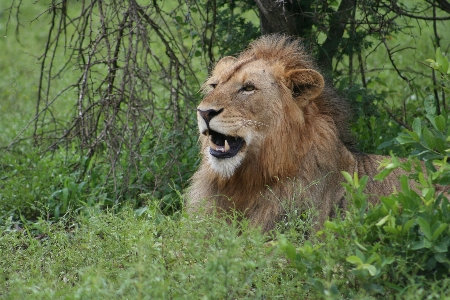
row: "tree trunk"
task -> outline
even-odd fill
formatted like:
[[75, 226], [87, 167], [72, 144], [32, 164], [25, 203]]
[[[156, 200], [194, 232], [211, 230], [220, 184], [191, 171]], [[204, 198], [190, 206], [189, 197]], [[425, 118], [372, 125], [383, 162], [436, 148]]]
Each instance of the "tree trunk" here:
[[[302, 38], [308, 40], [311, 35], [312, 28], [314, 24], [317, 13], [311, 4], [311, 1], [291, 0], [278, 1], [270, 0], [254, 0], [259, 8], [261, 28], [261, 34], [284, 33]], [[356, 4], [356, 0], [342, 0], [342, 1], [337, 11], [329, 14], [329, 27], [326, 40], [320, 47], [318, 60], [320, 64], [326, 72], [331, 73], [332, 69], [332, 61], [337, 52], [346, 27], [351, 22], [352, 12]]]
[[356, 0], [342, 0], [342, 1], [336, 13], [332, 14], [330, 17], [330, 23], [329, 28], [325, 42], [321, 45], [320, 49], [319, 58], [318, 57], [319, 62], [326, 71], [331, 72], [332, 70], [332, 59], [336, 54], [346, 27], [351, 20], [352, 16], [352, 12], [356, 4]]
[[284, 33], [295, 36], [303, 37], [311, 30], [313, 23], [311, 15], [305, 12], [312, 12], [310, 6], [301, 5], [299, 1], [285, 1], [263, 0], [255, 0], [256, 3], [259, 9], [261, 28], [261, 34]]

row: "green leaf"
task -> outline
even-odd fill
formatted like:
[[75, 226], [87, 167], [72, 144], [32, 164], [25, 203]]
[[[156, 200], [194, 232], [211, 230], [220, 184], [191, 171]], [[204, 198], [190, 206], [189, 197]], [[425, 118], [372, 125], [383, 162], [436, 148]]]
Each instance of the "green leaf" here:
[[376, 227], [377, 225], [378, 227], [384, 225], [388, 220], [390, 216], [391, 215], [388, 215], [386, 216], [376, 223]]
[[359, 178], [357, 172], [354, 172], [353, 177], [353, 182], [355, 186], [355, 187], [359, 187]]
[[148, 206], [143, 206], [145, 207], [142, 207], [138, 209], [135, 210], [135, 215], [136, 217], [140, 217], [142, 214], [148, 210]]
[[425, 236], [428, 240], [431, 240], [432, 236], [430, 226], [428, 222], [424, 219], [422, 217], [418, 217], [416, 220]]
[[361, 188], [362, 191], [364, 189], [367, 184], [369, 177], [366, 175], [365, 175], [360, 179], [359, 183], [359, 187]]
[[444, 154], [447, 147], [447, 146], [443, 137], [441, 137], [439, 133], [438, 134], [435, 138], [435, 142], [436, 144], [435, 149], [440, 153]]
[[281, 249], [286, 256], [291, 260], [295, 260], [296, 256], [296, 250], [294, 246], [291, 243], [284, 239], [281, 239], [279, 243]]
[[407, 233], [410, 229], [415, 223], [415, 220], [413, 219], [411, 219], [405, 223], [402, 229], [402, 233]]
[[443, 57], [440, 47], [439, 46], [436, 50], [435, 54], [436, 62], [440, 64], [442, 63]]
[[374, 264], [372, 263], [376, 262], [380, 263], [381, 261], [381, 260], [380, 256], [376, 253], [372, 253], [368, 259], [367, 257], [366, 263], [369, 264]]
[[364, 251], [367, 251], [367, 249], [362, 245], [356, 241], [354, 241], [354, 242], [358, 248], [359, 248]]
[[386, 141], [380, 144], [377, 148], [378, 149], [383, 149], [391, 146], [395, 143], [395, 139], [391, 139], [393, 140]]
[[340, 293], [339, 290], [335, 284], [332, 284], [329, 289], [329, 290], [331, 293], [331, 295], [333, 295], [337, 297], [337, 295], [338, 297]]
[[436, 129], [443, 133], [445, 132], [446, 126], [446, 122], [445, 118], [441, 115], [440, 115], [436, 117], [435, 120]]
[[441, 73], [444, 74], [449, 74], [450, 69], [449, 67], [449, 63], [450, 65], [448, 58], [445, 57], [444, 61], [441, 68]]
[[377, 271], [376, 267], [372, 265], [364, 264], [362, 267], [362, 268], [367, 270], [371, 276], [373, 276], [377, 275]]
[[436, 181], [436, 183], [437, 183], [443, 186], [450, 185], [450, 172], [446, 172], [440, 176]]
[[378, 174], [373, 177], [373, 179], [378, 181], [382, 181], [394, 170], [392, 169], [388, 169], [386, 168], [384, 169]]
[[358, 249], [356, 249], [356, 252], [355, 250], [357, 256], [363, 261], [367, 260], [366, 259], [364, 253]]
[[448, 264], [448, 259], [447, 259], [445, 254], [441, 253], [437, 253], [439, 254], [435, 254], [434, 258], [437, 259], [435, 260], [441, 263], [445, 263], [447, 262]]
[[351, 175], [347, 172], [343, 171], [341, 173], [344, 177], [348, 183], [353, 183], [353, 179]]
[[413, 143], [418, 141], [418, 139], [415, 139], [409, 135], [403, 134], [405, 133], [400, 133], [398, 137], [395, 139], [401, 144], [406, 144]]
[[444, 253], [448, 252], [448, 248], [449, 246], [446, 241], [444, 241], [436, 245], [433, 245], [433, 250], [434, 250], [438, 253]]
[[431, 247], [431, 243], [430, 242], [426, 240], [421, 240], [423, 241], [419, 241], [413, 244], [411, 248], [413, 250], [419, 250], [425, 248], [429, 248]]
[[403, 175], [401, 175], [400, 179], [401, 187], [402, 190], [404, 192], [402, 193], [409, 194], [411, 190], [409, 184], [409, 180], [407, 176]]
[[423, 135], [424, 141], [426, 145], [429, 149], [434, 149], [436, 145], [435, 143], [435, 139], [433, 135], [429, 130], [429, 129], [425, 127], [423, 130]]
[[419, 138], [421, 136], [422, 130], [421, 122], [419, 118], [415, 118], [412, 125], [413, 131], [418, 134]]
[[368, 290], [373, 291], [376, 293], [383, 295], [385, 294], [385, 290], [384, 289], [381, 285], [373, 283], [372, 282], [369, 286], [368, 284]]
[[396, 201], [396, 200], [391, 197], [389, 197], [381, 196], [380, 199], [382, 203], [386, 208], [389, 212], [389, 210], [396, 214], [398, 213], [398, 207]]
[[438, 70], [443, 74], [446, 74], [448, 70], [449, 64], [448, 58], [443, 56], [440, 48], [438, 47], [436, 50], [436, 61]]
[[383, 228], [386, 232], [396, 235], [397, 235], [401, 232], [399, 230], [393, 227], [389, 226], [384, 226]]
[[422, 241], [418, 241], [420, 242], [415, 242], [411, 247], [412, 250], [419, 250], [425, 248], [425, 243]]
[[425, 111], [429, 114], [434, 115], [436, 112], [435, 99], [433, 95], [430, 95], [424, 99], [424, 103]]
[[[421, 172], [418, 173], [418, 177], [420, 184], [424, 187], [429, 187], [428, 182], [425, 177], [423, 173]], [[424, 188], [422, 191], [422, 194], [424, 197], [427, 192]]]
[[442, 224], [434, 231], [432, 236], [431, 239], [432, 240], [436, 240], [443, 231], [447, 228], [448, 224], [444, 223]]
[[357, 256], [348, 256], [346, 259], [346, 261], [352, 264], [357, 265], [359, 266], [363, 264], [363, 261]]
[[67, 203], [69, 196], [69, 189], [67, 188], [63, 188], [62, 190], [63, 194], [62, 198], [64, 205], [67, 205]]
[[395, 258], [393, 257], [388, 257], [384, 259], [383, 264], [384, 265], [392, 264], [395, 260]]
[[435, 128], [436, 128], [435, 122], [436, 116], [437, 115], [431, 114], [425, 114], [426, 117]]

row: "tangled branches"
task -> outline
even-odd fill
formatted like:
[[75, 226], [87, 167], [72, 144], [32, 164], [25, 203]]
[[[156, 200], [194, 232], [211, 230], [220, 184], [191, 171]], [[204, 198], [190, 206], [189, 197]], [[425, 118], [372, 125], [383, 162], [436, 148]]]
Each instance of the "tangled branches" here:
[[[190, 17], [190, 9], [199, 9], [183, 2], [160, 6], [159, 0], [145, 6], [134, 0], [126, 1], [104, 0], [59, 1], [53, 0], [47, 10], [32, 22], [49, 22], [45, 51], [40, 59], [40, 76], [33, 134], [34, 144], [49, 151], [61, 146], [74, 145], [80, 155], [89, 159], [93, 157], [107, 157], [111, 168], [109, 176], [114, 179], [116, 192], [118, 197], [127, 192], [133, 184], [141, 191], [151, 192], [174, 177], [184, 178], [193, 166], [192, 162], [188, 165], [181, 162], [190, 148], [195, 148], [196, 140], [193, 133], [198, 86], [198, 72], [206, 76], [205, 65], [209, 62], [203, 61], [198, 52], [203, 44], [197, 26], [201, 26], [203, 20], [194, 21]], [[71, 107], [68, 115], [57, 110], [62, 107]], [[66, 86], [60, 88], [66, 77]], [[20, 10], [21, 1], [15, 9]]]

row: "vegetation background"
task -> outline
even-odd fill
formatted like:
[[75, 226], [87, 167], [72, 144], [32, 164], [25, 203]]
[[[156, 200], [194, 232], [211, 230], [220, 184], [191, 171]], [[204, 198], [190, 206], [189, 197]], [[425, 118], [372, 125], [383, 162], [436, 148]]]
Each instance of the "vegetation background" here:
[[[0, 296], [8, 299], [39, 298], [277, 298], [437, 298], [448, 297], [450, 258], [450, 217], [448, 200], [434, 191], [435, 184], [450, 185], [448, 100], [450, 68], [447, 57], [450, 44], [450, 3], [445, 0], [425, 1], [366, 0], [316, 1], [106, 1], [102, 0], [58, 1], [36, 1], [32, 5], [13, 0], [0, 4], [1, 53], [0, 152]], [[237, 54], [262, 33], [282, 32], [303, 37], [306, 46], [317, 59], [327, 77], [352, 104], [355, 112], [352, 128], [359, 149], [365, 152], [415, 157], [410, 163], [384, 162], [380, 179], [396, 166], [414, 171], [422, 193], [411, 191], [403, 178], [402, 192], [382, 199], [380, 206], [368, 207], [363, 190], [365, 180], [346, 174], [348, 196], [353, 205], [340, 219], [327, 221], [323, 230], [311, 236], [314, 209], [306, 211], [288, 210], [289, 219], [275, 236], [267, 236], [237, 221], [229, 227], [213, 217], [201, 220], [183, 213], [181, 195], [198, 163], [198, 156], [195, 108], [200, 99], [198, 91], [210, 68], [220, 57]], [[426, 169], [422, 169], [415, 158], [426, 160]]]

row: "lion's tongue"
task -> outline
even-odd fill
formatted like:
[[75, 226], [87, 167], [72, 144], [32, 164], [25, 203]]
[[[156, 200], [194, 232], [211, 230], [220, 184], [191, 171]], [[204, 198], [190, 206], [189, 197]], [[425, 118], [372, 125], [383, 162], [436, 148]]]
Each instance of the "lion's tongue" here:
[[209, 142], [210, 147], [214, 150], [220, 152], [228, 152], [230, 149], [230, 147], [228, 142], [225, 138], [224, 142], [224, 146], [220, 146], [215, 144], [210, 137]]

